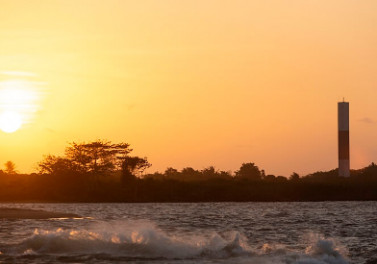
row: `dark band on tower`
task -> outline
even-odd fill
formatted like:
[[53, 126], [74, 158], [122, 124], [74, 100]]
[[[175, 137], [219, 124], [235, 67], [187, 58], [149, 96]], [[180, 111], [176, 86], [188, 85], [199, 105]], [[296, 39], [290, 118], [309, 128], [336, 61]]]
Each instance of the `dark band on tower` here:
[[338, 105], [338, 145], [339, 167], [339, 176], [346, 177], [350, 177], [350, 155], [349, 132], [349, 102], [339, 102]]

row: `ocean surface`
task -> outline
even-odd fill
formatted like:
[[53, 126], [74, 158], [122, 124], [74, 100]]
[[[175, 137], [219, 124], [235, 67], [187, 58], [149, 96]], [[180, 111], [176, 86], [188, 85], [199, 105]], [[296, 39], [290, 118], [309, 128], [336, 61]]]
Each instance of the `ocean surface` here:
[[44, 210], [78, 214], [83, 218], [34, 220], [28, 219], [0, 219], [0, 263], [181, 263], [289, 263], [312, 264], [377, 263], [377, 202], [322, 202], [318, 203], [199, 203], [165, 204], [154, 203], [146, 204], [0, 204], [0, 208], [7, 207]]

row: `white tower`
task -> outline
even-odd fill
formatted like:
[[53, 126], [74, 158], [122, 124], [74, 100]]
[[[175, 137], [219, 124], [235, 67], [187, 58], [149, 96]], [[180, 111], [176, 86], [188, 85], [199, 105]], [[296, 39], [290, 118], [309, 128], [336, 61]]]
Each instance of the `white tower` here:
[[349, 136], [349, 103], [344, 101], [338, 103], [338, 137], [339, 169], [339, 176], [346, 177], [350, 177], [350, 160], [349, 155], [350, 151]]

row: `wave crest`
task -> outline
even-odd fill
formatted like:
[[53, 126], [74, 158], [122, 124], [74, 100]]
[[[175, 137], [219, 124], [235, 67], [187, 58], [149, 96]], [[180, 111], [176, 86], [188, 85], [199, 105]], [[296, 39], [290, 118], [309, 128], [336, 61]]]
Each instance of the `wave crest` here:
[[52, 231], [46, 230], [36, 229], [33, 235], [18, 245], [18, 253], [33, 252], [41, 254], [83, 254], [100, 253], [130, 257], [145, 258], [165, 258], [169, 259], [186, 258], [192, 258], [206, 256], [217, 255], [217, 257], [226, 257], [243, 254], [249, 254], [246, 245], [245, 238], [235, 231], [222, 236], [214, 232], [210, 237], [190, 235], [186, 236], [184, 234], [176, 235], [169, 235], [150, 223], [139, 223], [136, 225], [133, 223], [117, 223], [113, 224], [99, 225], [88, 230], [82, 229], [68, 230], [64, 230], [60, 228]]
[[62, 229], [50, 230], [36, 229], [31, 237], [16, 245], [1, 250], [3, 255], [16, 257], [23, 256], [61, 256], [74, 258], [78, 256], [100, 256], [100, 258], [119, 259], [159, 260], [164, 259], [176, 260], [180, 259], [193, 260], [208, 259], [216, 259], [225, 261], [231, 258], [237, 258], [237, 263], [255, 263], [317, 264], [348, 264], [344, 253], [333, 240], [319, 238], [301, 252], [294, 251], [280, 244], [274, 245], [267, 244], [257, 247], [250, 246], [246, 237], [240, 233], [234, 231], [221, 233], [204, 233], [165, 232], [152, 223], [130, 221], [128, 222], [116, 222], [95, 225], [89, 228], [75, 229]]

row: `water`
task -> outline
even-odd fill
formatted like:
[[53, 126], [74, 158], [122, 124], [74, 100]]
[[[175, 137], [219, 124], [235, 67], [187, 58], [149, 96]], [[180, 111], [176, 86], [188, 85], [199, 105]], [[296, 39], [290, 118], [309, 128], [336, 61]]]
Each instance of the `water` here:
[[85, 218], [80, 219], [16, 220], [0, 220], [0, 263], [181, 263], [287, 263], [312, 264], [377, 263], [377, 202], [325, 202], [321, 203], [199, 203], [177, 204], [0, 204], [0, 207], [10, 207], [46, 210], [79, 214]]

